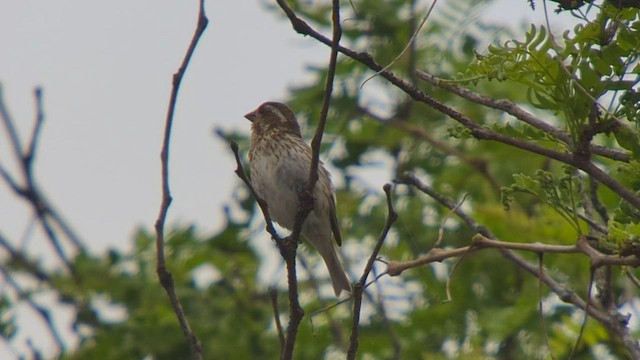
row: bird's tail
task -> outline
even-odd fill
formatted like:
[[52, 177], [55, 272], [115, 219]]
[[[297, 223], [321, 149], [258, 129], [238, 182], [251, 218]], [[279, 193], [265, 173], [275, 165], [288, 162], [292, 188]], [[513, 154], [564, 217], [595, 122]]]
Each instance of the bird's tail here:
[[333, 288], [336, 296], [339, 296], [343, 289], [349, 292], [353, 291], [352, 290], [351, 285], [340, 262], [338, 258], [335, 250], [332, 245], [331, 251], [322, 252], [321, 254], [329, 272], [332, 283]]

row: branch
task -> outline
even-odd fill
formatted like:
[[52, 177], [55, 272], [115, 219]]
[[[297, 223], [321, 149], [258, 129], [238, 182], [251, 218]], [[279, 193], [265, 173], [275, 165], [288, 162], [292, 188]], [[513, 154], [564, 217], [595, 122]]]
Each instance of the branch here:
[[480, 173], [489, 183], [496, 194], [500, 194], [500, 185], [495, 177], [489, 171], [489, 161], [480, 157], [473, 157], [469, 156], [462, 151], [446, 142], [437, 138], [421, 127], [410, 123], [403, 118], [396, 117], [385, 119], [372, 113], [363, 107], [358, 107], [359, 111], [382, 124], [401, 130], [415, 137], [428, 143], [441, 152], [447, 154], [457, 157], [463, 162]]
[[236, 163], [236, 167], [235, 171], [236, 175], [240, 178], [247, 187], [254, 198], [258, 204], [263, 214], [266, 224], [266, 231], [270, 234], [272, 238], [277, 244], [281, 244], [283, 240], [277, 232], [273, 226], [272, 220], [268, 210], [268, 205], [257, 193], [253, 187], [250, 181], [247, 177], [243, 167], [240, 159], [239, 152], [238, 144], [234, 141], [230, 141], [230, 146], [235, 157]]
[[[496, 241], [493, 235], [489, 231], [459, 209], [455, 208], [456, 204], [451, 200], [438, 194], [432, 197], [441, 204], [455, 212], [470, 227], [481, 234], [474, 237], [476, 245], [480, 239], [480, 244], [489, 246], [493, 245], [497, 246], [502, 255], [539, 279], [564, 302], [572, 304], [586, 312], [618, 336], [634, 359], [640, 359], [640, 344], [632, 336], [627, 327], [629, 318], [616, 311], [603, 312], [594, 304], [587, 305], [587, 302], [566, 286], [557, 282], [551, 277], [541, 270], [538, 265], [530, 263], [513, 252], [510, 248], [517, 248], [521, 250], [529, 250], [540, 253], [544, 250], [551, 250], [555, 252], [582, 252], [589, 256], [592, 269], [601, 266], [622, 263], [623, 265], [640, 266], [639, 259], [621, 258], [602, 254], [590, 247], [585, 237], [580, 237], [575, 246], [578, 251], [574, 251], [571, 247], [546, 245], [537, 247], [531, 247], [526, 244], [515, 244]], [[412, 185], [421, 190], [427, 190], [426, 194], [430, 195], [436, 192], [421, 182], [414, 176], [406, 173], [398, 182]], [[474, 250], [475, 244], [472, 248], [466, 247], [453, 250], [443, 250], [440, 254], [442, 258], [457, 256]], [[400, 272], [408, 267], [403, 268], [393, 264]], [[436, 261], [439, 253], [431, 255]], [[421, 259], [426, 264], [427, 256]]]
[[36, 103], [36, 118], [34, 122], [34, 126], [32, 130], [31, 138], [28, 149], [24, 154], [24, 158], [26, 163], [30, 165], [32, 164], [32, 159], [36, 151], [37, 146], [41, 131], [42, 125], [44, 121], [44, 113], [42, 95], [42, 89], [38, 87], [34, 91], [34, 95]]
[[[283, 351], [285, 347], [285, 338], [280, 319], [280, 314], [278, 308], [278, 291], [274, 287], [269, 290], [270, 300], [271, 298], [272, 309], [274, 313], [274, 318], [276, 326], [281, 347], [281, 351]], [[282, 357], [282, 352], [281, 355]]]
[[[281, 359], [292, 359], [296, 336], [299, 325], [304, 315], [304, 312], [299, 303], [298, 297], [296, 267], [296, 253], [298, 242], [293, 240], [291, 235], [283, 239], [279, 235], [273, 226], [269, 212], [267, 203], [258, 195], [245, 173], [239, 156], [237, 143], [231, 141], [230, 145], [235, 157], [237, 167], [235, 172], [248, 188], [258, 204], [263, 214], [266, 224], [266, 230], [271, 236], [276, 243], [282, 257], [286, 263], [289, 294], [289, 323], [287, 329], [287, 335], [285, 339], [281, 341]], [[298, 214], [299, 215], [303, 205], [299, 205]]]
[[574, 305], [584, 311], [618, 336], [633, 359], [640, 359], [640, 346], [637, 340], [631, 334], [627, 326], [630, 318], [617, 312], [604, 312], [600, 310], [593, 304], [588, 304], [573, 291], [566, 286], [558, 283], [544, 272], [540, 272], [537, 266], [533, 265], [521, 258], [511, 251], [503, 249], [502, 254], [522, 268], [538, 278], [543, 282], [563, 301]]
[[[421, 102], [448, 116], [470, 130], [473, 136], [480, 140], [490, 140], [499, 142], [556, 160], [573, 166], [591, 175], [602, 184], [606, 186], [635, 207], [640, 209], [640, 197], [622, 185], [592, 163], [571, 154], [556, 151], [531, 143], [499, 134], [476, 123], [459, 112], [447, 106], [424, 93], [417, 87], [401, 79], [392, 73], [383, 69], [381, 65], [374, 61], [372, 56], [365, 52], [357, 52], [339, 45], [338, 50], [349, 57], [361, 63], [379, 74], [416, 101]], [[284, 0], [278, 0], [277, 2], [289, 19], [295, 31], [302, 34], [307, 35], [331, 47], [331, 41], [327, 38], [313, 29], [305, 22], [297, 16]]]
[[391, 184], [385, 184], [383, 188], [386, 195], [388, 211], [386, 223], [380, 235], [377, 243], [364, 268], [363, 274], [355, 286], [353, 294], [354, 300], [354, 305], [352, 327], [349, 350], [348, 349], [347, 359], [351, 360], [355, 359], [359, 344], [358, 340], [359, 334], [359, 325], [363, 294], [367, 279], [371, 271], [373, 264], [377, 257], [392, 225], [397, 220], [398, 216], [397, 212], [394, 210], [391, 198]]
[[432, 188], [428, 186], [421, 181], [412, 173], [406, 173], [394, 181], [397, 183], [409, 185], [413, 186], [419, 190], [432, 198], [444, 206], [448, 208], [464, 221], [468, 226], [478, 233], [486, 236], [493, 237], [487, 229], [480, 225], [472, 218], [468, 216], [465, 212], [461, 210], [457, 203], [452, 200], [451, 199], [440, 194]]
[[52, 280], [50, 276], [43, 270], [39, 267], [37, 263], [32, 261], [28, 259], [20, 252], [13, 247], [1, 233], [0, 236], [0, 247], [4, 248], [10, 256], [10, 261], [13, 262], [20, 267], [25, 269], [31, 275], [35, 277], [38, 281], [42, 281], [50, 284]]
[[412, 268], [423, 266], [430, 263], [436, 262], [440, 262], [446, 259], [460, 256], [480, 250], [482, 249], [470, 246], [448, 250], [444, 250], [439, 248], [434, 248], [427, 253], [428, 254], [413, 260], [405, 261], [401, 262], [392, 260], [387, 263], [387, 273], [391, 276], [398, 276], [405, 270]]
[[[314, 136], [311, 143], [312, 155], [308, 181], [306, 188], [306, 193], [301, 194], [300, 201], [302, 205], [296, 215], [296, 220], [290, 236], [293, 240], [297, 241], [301, 232], [304, 221], [313, 208], [313, 191], [318, 178], [319, 155], [321, 143], [328, 114], [335, 75], [339, 42], [342, 35], [342, 30], [340, 24], [340, 13], [339, 0], [333, 0], [332, 10], [333, 38], [330, 43], [331, 51], [328, 72], [323, 97], [323, 101], [318, 125]], [[279, 3], [285, 0], [278, 0]]]
[[2, 89], [0, 86], [0, 118], [2, 118], [3, 123], [8, 133], [11, 147], [14, 153], [14, 156], [21, 161], [23, 157], [21, 141], [16, 130], [14, 121], [12, 119], [4, 102], [4, 94], [2, 93]]
[[36, 184], [33, 168], [36, 147], [40, 136], [44, 117], [42, 103], [42, 91], [39, 87], [35, 89], [34, 94], [36, 101], [36, 119], [32, 130], [28, 149], [24, 150], [13, 119], [10, 115], [0, 88], [0, 117], [9, 136], [9, 142], [20, 168], [21, 178], [20, 182], [0, 163], [0, 176], [9, 186], [16, 195], [24, 199], [32, 209], [47, 238], [65, 267], [73, 277], [77, 277], [71, 262], [64, 249], [61, 240], [54, 229], [54, 224], [59, 225], [76, 251], [84, 251], [84, 247], [79, 239], [70, 228], [53, 209], [49, 203], [44, 197]]
[[0, 267], [0, 272], [6, 281], [16, 292], [18, 299], [26, 302], [41, 319], [46, 325], [46, 327], [51, 335], [60, 353], [65, 353], [65, 345], [59, 332], [56, 328], [53, 322], [50, 310], [40, 305], [33, 300], [33, 295], [29, 292], [25, 292], [14, 278], [10, 271], [1, 266]]
[[[317, 278], [313, 272], [310, 266], [306, 261], [304, 257], [299, 257], [300, 264], [306, 272], [308, 277], [307, 282], [318, 296], [317, 300], [320, 305], [320, 309], [315, 311], [310, 314], [310, 322], [313, 323], [313, 317], [320, 314], [325, 314], [327, 319], [328, 325], [337, 347], [345, 351], [347, 347], [344, 334], [341, 323], [333, 317], [329, 310], [342, 303], [342, 301], [335, 303], [329, 304], [324, 298], [320, 297], [320, 284]], [[343, 300], [350, 300], [348, 298]]]
[[[287, 271], [289, 307], [289, 322], [287, 328], [287, 335], [285, 341], [285, 346], [282, 352], [281, 360], [289, 360], [293, 359], [293, 352], [296, 340], [298, 328], [304, 316], [304, 311], [299, 302], [296, 268], [296, 253], [298, 244], [297, 240], [293, 240], [290, 235], [278, 247], [283, 258], [285, 260]], [[298, 215], [301, 208], [299, 206]]]
[[193, 359], [203, 359], [202, 346], [192, 331], [176, 293], [172, 276], [166, 266], [164, 247], [165, 236], [164, 229], [168, 209], [172, 200], [169, 185], [169, 151], [171, 131], [176, 104], [181, 82], [200, 38], [204, 32], [208, 23], [204, 8], [204, 0], [199, 0], [199, 6], [197, 24], [194, 34], [178, 71], [173, 75], [171, 96], [167, 112], [161, 155], [162, 200], [158, 217], [155, 224], [156, 235], [157, 271], [159, 279], [169, 298], [172, 307], [176, 315], [183, 333], [189, 345]]
[[[571, 147], [572, 145], [572, 140], [569, 134], [541, 120], [509, 100], [503, 99], [494, 99], [490, 97], [453, 84], [428, 73], [423, 71], [416, 71], [418, 78], [427, 82], [432, 85], [448, 91], [472, 102], [507, 113], [522, 121], [555, 137]], [[621, 151], [617, 151], [603, 146], [590, 144], [590, 151], [595, 154], [615, 160], [626, 162], [630, 162], [630, 154]]]
[[312, 155], [308, 180], [305, 190], [300, 192], [298, 207], [292, 232], [283, 242], [278, 243], [279, 250], [286, 263], [289, 292], [289, 306], [290, 314], [284, 351], [282, 353], [282, 359], [292, 359], [299, 325], [304, 315], [304, 311], [299, 304], [296, 271], [296, 252], [303, 224], [314, 206], [313, 192], [318, 178], [319, 154], [330, 103], [337, 62], [338, 46], [342, 33], [340, 25], [340, 13], [339, 0], [333, 0], [332, 10], [333, 38], [331, 42], [331, 54], [319, 123], [311, 143]]

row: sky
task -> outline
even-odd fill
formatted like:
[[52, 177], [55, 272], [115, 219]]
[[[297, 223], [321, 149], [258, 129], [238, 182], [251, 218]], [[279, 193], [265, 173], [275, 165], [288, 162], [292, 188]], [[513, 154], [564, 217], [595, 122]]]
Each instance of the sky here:
[[[160, 150], [172, 75], [176, 72], [195, 28], [197, 1], [142, 0], [138, 1], [120, 0], [105, 1], [77, 0], [42, 1], [32, 0], [0, 0], [0, 89], [24, 143], [28, 140], [35, 115], [33, 89], [42, 86], [45, 118], [35, 164], [36, 181], [47, 197], [63, 215], [93, 252], [102, 253], [110, 248], [129, 249], [132, 236], [139, 226], [152, 230], [160, 205]], [[230, 202], [232, 189], [238, 181], [234, 173], [235, 163], [226, 143], [213, 135], [214, 128], [235, 129], [248, 133], [250, 125], [242, 116], [267, 100], [286, 100], [288, 87], [309, 81], [304, 68], [311, 64], [320, 65], [328, 63], [329, 49], [295, 33], [287, 21], [266, 9], [266, 1], [205, 1], [209, 25], [197, 48], [182, 84], [175, 115], [171, 148], [170, 181], [173, 198], [167, 224], [196, 225], [201, 233], [210, 233], [222, 225], [222, 205]], [[51, 247], [39, 231], [27, 233], [32, 220], [31, 209], [15, 196], [4, 183], [0, 183], [0, 233], [51, 266]], [[524, 1], [499, 0], [487, 12], [487, 18], [512, 24], [523, 21], [542, 22], [542, 9], [532, 12]], [[0, 163], [17, 175], [18, 169], [8, 145], [5, 129], [0, 127]], [[0, 340], [0, 358], [10, 360], [13, 356], [6, 343]], [[15, 348], [24, 349], [23, 339]]]

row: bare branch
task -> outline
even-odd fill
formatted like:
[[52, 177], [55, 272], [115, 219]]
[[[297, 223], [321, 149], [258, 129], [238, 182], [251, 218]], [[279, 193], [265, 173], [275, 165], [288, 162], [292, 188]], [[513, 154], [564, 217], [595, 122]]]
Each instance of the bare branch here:
[[30, 293], [24, 291], [11, 274], [4, 266], [0, 266], [0, 271], [6, 281], [16, 292], [19, 299], [25, 301], [28, 305], [41, 319], [46, 325], [46, 327], [51, 335], [60, 353], [64, 353], [65, 349], [65, 345], [59, 332], [54, 324], [49, 310], [34, 301]]
[[32, 158], [36, 152], [37, 145], [39, 140], [43, 122], [44, 122], [44, 113], [42, 95], [42, 89], [39, 87], [35, 89], [34, 93], [36, 104], [36, 117], [33, 128], [31, 136], [29, 145], [24, 155], [25, 162], [32, 164]]
[[477, 232], [484, 235], [489, 236], [488, 230], [481, 226], [459, 208], [456, 202], [440, 194], [432, 188], [421, 181], [413, 174], [409, 173], [402, 174], [402, 176], [395, 180], [396, 183], [410, 185], [416, 188], [434, 199], [451, 210], [466, 223], [466, 224]]
[[500, 185], [495, 177], [489, 171], [489, 160], [477, 156], [473, 157], [466, 154], [462, 151], [446, 142], [437, 138], [421, 127], [410, 123], [404, 119], [397, 117], [386, 119], [380, 117], [372, 113], [367, 109], [363, 107], [359, 107], [360, 111], [368, 116], [384, 125], [392, 127], [403, 131], [421, 140], [426, 142], [444, 154], [449, 154], [458, 158], [480, 173], [490, 184], [496, 194], [500, 194]]
[[13, 247], [1, 233], [0, 236], [0, 247], [4, 249], [9, 254], [11, 261], [15, 263], [19, 267], [24, 268], [30, 275], [34, 276], [37, 280], [42, 281], [49, 283], [51, 282], [50, 276], [38, 266], [38, 264], [28, 259], [20, 252]]
[[282, 257], [285, 260], [287, 271], [289, 306], [289, 323], [287, 329], [287, 335], [285, 341], [285, 346], [283, 350], [281, 359], [285, 360], [289, 360], [293, 359], [293, 351], [295, 346], [298, 328], [301, 321], [304, 316], [304, 311], [299, 303], [298, 288], [296, 269], [296, 253], [298, 242], [292, 240], [291, 235], [278, 245]]
[[22, 160], [23, 156], [21, 140], [20, 139], [14, 122], [4, 102], [4, 95], [2, 91], [2, 87], [0, 87], [0, 117], [8, 133], [11, 146], [15, 156], [17, 159]]
[[[331, 42], [331, 51], [329, 64], [323, 97], [323, 101], [318, 125], [314, 136], [311, 143], [312, 153], [312, 157], [306, 189], [306, 193], [302, 194], [300, 198], [301, 208], [296, 215], [296, 220], [290, 236], [294, 241], [298, 239], [305, 219], [313, 208], [313, 190], [318, 179], [318, 172], [320, 148], [330, 105], [336, 68], [339, 43], [342, 33], [340, 22], [340, 13], [339, 0], [333, 0], [332, 10], [333, 38]], [[284, 0], [278, 0], [279, 3]]]
[[[279, 339], [281, 348], [281, 353], [285, 347], [285, 337], [281, 323], [280, 318], [280, 314], [278, 308], [278, 290], [272, 287], [269, 291], [272, 307], [274, 314], [274, 318]], [[282, 357], [282, 352], [281, 355]]]
[[318, 177], [319, 155], [320, 147], [328, 113], [335, 74], [339, 42], [342, 34], [340, 23], [340, 13], [339, 0], [333, 0], [332, 20], [333, 24], [333, 38], [331, 42], [331, 52], [327, 78], [323, 99], [323, 103], [318, 126], [311, 144], [312, 154], [308, 180], [305, 190], [300, 192], [298, 207], [292, 232], [284, 241], [278, 242], [278, 248], [287, 265], [287, 274], [289, 289], [290, 316], [284, 350], [282, 354], [282, 359], [292, 359], [298, 327], [305, 313], [299, 304], [297, 286], [296, 264], [296, 252], [303, 223], [313, 208], [313, 193]]
[[[326, 300], [321, 297], [317, 297], [321, 307], [319, 310], [313, 312], [309, 316], [312, 322], [313, 317], [322, 313], [326, 314], [330, 330], [335, 341], [336, 346], [346, 351], [347, 345], [345, 341], [344, 333], [342, 328], [342, 324], [334, 318], [329, 310], [341, 303], [342, 301], [329, 305]], [[309, 285], [314, 289], [315, 293], [320, 294], [320, 285], [315, 275], [311, 270], [309, 264], [305, 261], [304, 257], [299, 257], [300, 264], [307, 271]]]
[[49, 203], [44, 197], [36, 184], [33, 171], [33, 163], [36, 147], [44, 119], [42, 104], [42, 90], [38, 87], [35, 91], [36, 105], [36, 119], [29, 142], [28, 150], [23, 149], [14, 121], [10, 114], [0, 91], [0, 116], [9, 136], [10, 143], [20, 168], [21, 176], [20, 182], [0, 163], [0, 176], [9, 186], [16, 195], [28, 202], [44, 232], [60, 260], [73, 277], [77, 277], [70, 260], [64, 249], [60, 238], [54, 229], [54, 225], [58, 225], [63, 231], [76, 250], [83, 251], [83, 244], [70, 228], [53, 209]]
[[202, 346], [191, 329], [175, 290], [173, 278], [166, 266], [164, 247], [165, 236], [164, 229], [168, 209], [172, 200], [169, 185], [169, 152], [171, 131], [176, 104], [181, 82], [200, 38], [206, 29], [208, 22], [204, 8], [204, 0], [199, 0], [199, 6], [197, 24], [194, 34], [179, 69], [173, 76], [171, 94], [167, 112], [161, 155], [162, 175], [162, 200], [158, 217], [155, 224], [156, 235], [157, 273], [160, 281], [168, 296], [181, 328], [190, 348], [193, 359], [203, 359]]
[[363, 274], [355, 286], [353, 294], [354, 300], [354, 305], [351, 336], [350, 339], [350, 345], [347, 356], [347, 359], [353, 360], [356, 356], [359, 344], [359, 325], [363, 294], [367, 279], [371, 271], [374, 262], [377, 258], [383, 244], [393, 224], [397, 219], [398, 215], [393, 206], [391, 198], [391, 185], [386, 183], [383, 187], [385, 192], [387, 201], [388, 214], [386, 223], [378, 239], [378, 241], [364, 268]]
[[[265, 219], [267, 231], [275, 242], [286, 265], [289, 294], [289, 323], [287, 327], [287, 335], [281, 338], [281, 359], [292, 359], [296, 336], [299, 325], [304, 315], [304, 312], [299, 303], [298, 296], [297, 278], [296, 269], [296, 257], [298, 241], [293, 239], [291, 235], [283, 239], [279, 235], [273, 226], [269, 212], [267, 203], [258, 195], [245, 173], [239, 156], [237, 143], [231, 141], [230, 145], [235, 157], [237, 166], [235, 172], [249, 189], [259, 206]], [[298, 214], [301, 212], [302, 205], [299, 205]], [[283, 330], [279, 328], [279, 333]]]

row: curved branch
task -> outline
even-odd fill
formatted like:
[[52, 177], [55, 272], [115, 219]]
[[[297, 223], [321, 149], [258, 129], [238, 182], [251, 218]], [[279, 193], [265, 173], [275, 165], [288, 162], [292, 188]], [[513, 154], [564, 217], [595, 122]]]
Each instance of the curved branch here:
[[165, 126], [161, 154], [162, 199], [159, 214], [155, 223], [156, 237], [157, 272], [159, 279], [169, 298], [172, 307], [176, 315], [183, 333], [188, 342], [193, 359], [203, 359], [202, 346], [191, 329], [181, 304], [176, 293], [173, 278], [166, 266], [164, 247], [165, 236], [164, 229], [169, 206], [172, 201], [169, 184], [169, 155], [171, 131], [176, 104], [181, 82], [200, 38], [206, 29], [208, 22], [204, 9], [204, 0], [199, 0], [199, 6], [197, 23], [195, 31], [178, 71], [173, 75], [172, 84], [172, 89], [165, 122]]
[[444, 154], [449, 154], [458, 158], [463, 162], [476, 171], [487, 180], [496, 194], [500, 195], [500, 185], [498, 181], [489, 171], [489, 161], [483, 158], [477, 156], [475, 157], [469, 156], [457, 148], [442, 140], [437, 138], [421, 127], [413, 124], [400, 117], [385, 119], [372, 113], [363, 107], [358, 107], [359, 111], [382, 124], [401, 130], [429, 144]]
[[9, 271], [3, 267], [0, 266], [0, 272], [6, 281], [16, 292], [18, 299], [26, 302], [41, 319], [46, 325], [46, 327], [51, 335], [60, 353], [64, 353], [66, 348], [64, 342], [60, 333], [54, 324], [51, 314], [51, 311], [43, 306], [35, 302], [31, 293], [24, 291]]
[[34, 94], [36, 105], [36, 118], [32, 130], [28, 148], [24, 150], [18, 134], [15, 121], [10, 115], [0, 88], [0, 117], [8, 134], [10, 144], [21, 172], [21, 181], [18, 180], [0, 163], [0, 176], [9, 186], [17, 196], [24, 199], [32, 209], [47, 238], [65, 267], [74, 278], [78, 277], [67, 253], [64, 248], [58, 233], [54, 230], [54, 225], [58, 225], [75, 250], [81, 252], [85, 250], [78, 236], [74, 234], [70, 227], [53, 208], [44, 196], [37, 185], [33, 171], [34, 165], [35, 153], [44, 120], [44, 112], [42, 102], [42, 89], [36, 87]]
[[[536, 117], [511, 101], [504, 99], [494, 99], [490, 97], [450, 83], [424, 71], [416, 71], [417, 77], [433, 85], [439, 87], [472, 102], [507, 113], [522, 121], [555, 137], [571, 147], [572, 141], [571, 136], [567, 133]], [[609, 158], [618, 161], [629, 162], [631, 158], [630, 154], [621, 151], [617, 151], [603, 146], [590, 144], [590, 151], [594, 154]]]
[[383, 188], [386, 195], [388, 212], [387, 220], [376, 245], [365, 266], [363, 274], [355, 286], [353, 294], [354, 299], [354, 303], [352, 325], [352, 329], [350, 339], [350, 345], [347, 355], [347, 359], [351, 360], [355, 359], [359, 344], [358, 340], [359, 334], [359, 325], [363, 294], [367, 279], [371, 271], [373, 264], [377, 257], [392, 225], [397, 220], [398, 215], [393, 206], [391, 199], [391, 184], [385, 184]]

